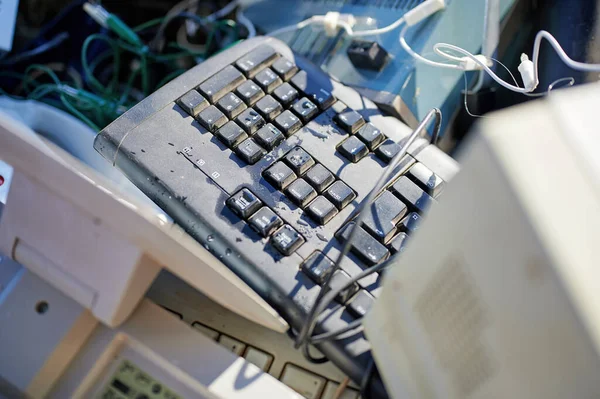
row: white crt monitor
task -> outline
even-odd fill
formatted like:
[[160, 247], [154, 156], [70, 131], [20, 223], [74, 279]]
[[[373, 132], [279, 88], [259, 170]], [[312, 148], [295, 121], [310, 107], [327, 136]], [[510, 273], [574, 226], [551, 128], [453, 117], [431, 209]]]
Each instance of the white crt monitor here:
[[546, 98], [494, 114], [480, 121], [459, 158], [462, 168], [440, 203], [430, 211], [424, 224], [400, 259], [387, 274], [382, 294], [368, 316], [365, 326], [378, 365], [390, 394], [395, 398], [599, 398], [600, 393], [600, 136], [597, 119], [600, 108], [600, 87], [597, 83], [554, 92]]

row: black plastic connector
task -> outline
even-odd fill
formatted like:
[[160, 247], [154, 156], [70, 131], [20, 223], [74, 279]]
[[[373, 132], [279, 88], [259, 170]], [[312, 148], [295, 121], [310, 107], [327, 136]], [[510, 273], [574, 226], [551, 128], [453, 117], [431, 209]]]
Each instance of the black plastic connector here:
[[372, 41], [353, 40], [347, 50], [347, 54], [352, 63], [356, 68], [379, 71], [384, 67], [388, 57], [388, 52], [376, 42]]

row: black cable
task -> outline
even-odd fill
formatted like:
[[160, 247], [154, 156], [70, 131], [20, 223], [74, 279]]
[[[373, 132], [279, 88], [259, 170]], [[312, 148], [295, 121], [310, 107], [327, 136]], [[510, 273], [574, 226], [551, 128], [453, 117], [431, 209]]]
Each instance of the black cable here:
[[159, 51], [162, 49], [163, 41], [164, 34], [169, 24], [173, 21], [178, 18], [183, 18], [192, 20], [198, 24], [198, 25], [206, 30], [207, 26], [211, 21], [207, 19], [201, 17], [197, 15], [186, 11], [183, 11], [176, 14], [167, 17], [160, 26], [153, 38], [149, 43], [149, 47], [155, 51]]
[[324, 341], [339, 339], [341, 335], [352, 330], [360, 328], [360, 330], [355, 331], [358, 332], [362, 331], [362, 318], [360, 318], [351, 322], [344, 327], [337, 330], [316, 335], [311, 338], [310, 341], [311, 344], [318, 344]]
[[328, 362], [330, 360], [325, 356], [323, 356], [319, 358], [313, 357], [310, 353], [310, 345], [306, 345], [302, 347], [302, 351], [305, 358], [305, 359], [311, 363], [316, 364], [323, 364]]
[[[369, 268], [351, 278], [343, 285], [333, 290], [327, 292], [327, 296], [323, 296], [321, 308], [326, 309], [341, 292], [362, 279], [372, 274], [380, 271], [386, 268], [395, 262], [397, 258], [400, 254], [398, 253], [385, 261]], [[318, 344], [324, 341], [338, 339], [345, 333], [358, 328], [362, 326], [362, 317], [355, 320], [343, 327], [335, 330], [309, 337], [309, 344]], [[362, 328], [354, 332], [355, 333], [362, 331]]]
[[44, 53], [57, 47], [69, 38], [69, 34], [66, 32], [61, 32], [50, 40], [33, 49], [16, 54], [11, 57], [3, 57], [3, 59], [0, 59], [0, 65], [5, 65], [9, 64], [13, 65], [19, 62], [24, 61], [28, 59], [38, 55]]
[[[397, 254], [381, 263], [364, 270], [347, 281], [342, 285], [332, 290], [327, 291], [326, 295], [323, 296], [315, 312], [319, 315], [334, 301], [339, 294], [357, 282], [366, 277], [382, 270], [392, 264], [400, 254]], [[347, 326], [358, 323], [354, 328], [360, 326], [362, 322], [362, 317], [337, 330], [317, 335], [318, 336], [309, 336], [308, 339], [309, 343], [314, 344], [326, 340], [336, 338], [352, 329]]]
[[[437, 141], [441, 124], [441, 112], [437, 109], [432, 109], [426, 116], [409, 137], [405, 140], [401, 150], [394, 157], [365, 199], [359, 206], [354, 224], [346, 241], [313, 305], [310, 310], [306, 321], [297, 335], [295, 344], [296, 348], [308, 346], [310, 342], [310, 338], [316, 326], [318, 317], [335, 297], [337, 293], [341, 292], [339, 288], [333, 291], [328, 290], [332, 278], [336, 270], [340, 268], [341, 262], [347, 255], [351, 245], [366, 214], [366, 210], [381, 191], [385, 189], [401, 176], [402, 170], [395, 173], [390, 180], [390, 176], [400, 164], [408, 151], [409, 148], [418, 137], [425, 132], [427, 127], [433, 118], [435, 118], [435, 124], [432, 136], [432, 142]], [[374, 266], [359, 273], [360, 279], [379, 270], [389, 263], [386, 262], [379, 265]], [[327, 294], [327, 300], [324, 307], [322, 301]], [[303, 353], [308, 353], [304, 349]]]
[[362, 398], [366, 398], [368, 397], [366, 391], [368, 387], [371, 380], [375, 364], [374, 360], [375, 359], [371, 356], [365, 373], [361, 381], [359, 392], [360, 392], [360, 397]]

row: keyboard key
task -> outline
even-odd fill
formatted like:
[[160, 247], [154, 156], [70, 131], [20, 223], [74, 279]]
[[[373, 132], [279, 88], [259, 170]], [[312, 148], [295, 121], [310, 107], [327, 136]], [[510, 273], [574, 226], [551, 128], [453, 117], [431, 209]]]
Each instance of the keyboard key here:
[[246, 349], [246, 345], [240, 341], [223, 334], [219, 337], [218, 342], [219, 344], [224, 347], [238, 356], [241, 356], [245, 349]]
[[445, 183], [439, 176], [434, 173], [422, 163], [418, 162], [409, 169], [407, 176], [421, 188], [434, 197], [439, 196], [444, 189]]
[[274, 120], [274, 124], [288, 137], [295, 133], [302, 127], [302, 123], [299, 118], [294, 115], [291, 111], [287, 110], [281, 114]]
[[294, 171], [298, 176], [302, 175], [314, 165], [315, 165], [315, 161], [305, 150], [300, 147], [295, 147], [285, 155], [284, 160]]
[[382, 132], [373, 125], [371, 123], [367, 123], [357, 131], [356, 136], [364, 142], [368, 146], [369, 150], [373, 151], [378, 145], [384, 141], [386, 137], [384, 136]]
[[243, 74], [234, 67], [230, 65], [219, 72], [201, 84], [198, 88], [202, 95], [204, 95], [213, 104], [226, 94], [234, 89], [245, 80]]
[[195, 116], [210, 105], [208, 101], [203, 97], [195, 90], [192, 90], [187, 93], [177, 100], [178, 105], [182, 107], [190, 116]]
[[417, 231], [421, 222], [421, 216], [415, 212], [411, 212], [399, 225], [400, 230], [409, 234], [413, 234], [416, 230]]
[[306, 72], [307, 71], [299, 71], [290, 81], [296, 88], [302, 92], [322, 110], [329, 108], [335, 101], [335, 97], [326, 88], [321, 86], [316, 80], [310, 78]]
[[236, 119], [236, 122], [250, 135], [254, 134], [254, 133], [267, 123], [258, 112], [251, 108], [248, 108], [241, 113]]
[[255, 108], [267, 121], [272, 121], [276, 117], [283, 112], [283, 106], [278, 102], [269, 94], [261, 99], [256, 103]]
[[[336, 270], [333, 274], [329, 284], [330, 289], [333, 290], [340, 288], [349, 282], [351, 278], [345, 271], [341, 270]], [[336, 297], [336, 300], [342, 304], [345, 304], [359, 289], [358, 283], [353, 283], [348, 287], [340, 292]]]
[[240, 126], [233, 121], [228, 121], [224, 126], [219, 129], [215, 135], [225, 144], [230, 148], [234, 149], [243, 141], [249, 137]]
[[365, 290], [360, 289], [356, 295], [350, 302], [347, 306], [348, 311], [352, 314], [357, 318], [364, 317], [374, 303], [374, 297]]
[[349, 187], [342, 181], [337, 181], [330, 186], [324, 194], [337, 208], [341, 210], [355, 199], [356, 195], [353, 190]]
[[246, 109], [247, 107], [242, 100], [238, 98], [234, 93], [228, 93], [220, 99], [217, 104], [221, 110], [229, 119], [233, 119]]
[[282, 191], [291, 183], [297, 178], [296, 174], [284, 163], [278, 160], [275, 164], [265, 171], [263, 175], [268, 182], [278, 189]]
[[251, 191], [245, 188], [235, 194], [226, 201], [227, 206], [239, 216], [246, 219], [259, 209], [260, 209], [262, 205], [262, 201], [255, 196]]
[[309, 257], [302, 265], [303, 270], [316, 284], [322, 285], [327, 277], [333, 270], [334, 262], [326, 256], [320, 251], [314, 251]]
[[350, 136], [336, 148], [348, 159], [352, 162], [356, 163], [369, 154], [369, 150], [365, 144], [355, 136]]
[[315, 200], [310, 203], [306, 210], [311, 217], [321, 225], [324, 225], [331, 220], [334, 216], [338, 214], [337, 208], [328, 200], [322, 196], [318, 196]]
[[285, 367], [281, 376], [280, 381], [294, 390], [307, 399], [319, 399], [327, 381], [325, 378], [288, 363]]
[[239, 144], [236, 150], [236, 153], [249, 164], [251, 165], [259, 161], [267, 152], [255, 142], [252, 138], [249, 138]]
[[[359, 227], [357, 232], [354, 237], [351, 244], [351, 250], [362, 260], [369, 265], [375, 265], [387, 259], [390, 253], [387, 248], [380, 243], [363, 229]], [[351, 228], [353, 228], [356, 222], [350, 222], [339, 231], [336, 236], [342, 241], [345, 242], [349, 237]]]
[[377, 149], [376, 152], [377, 156], [385, 162], [388, 163], [399, 153], [402, 147], [397, 143], [390, 139], [386, 139]]
[[389, 245], [389, 247], [392, 253], [402, 252], [404, 249], [406, 245], [408, 236], [405, 232], [401, 232], [392, 239]]
[[273, 361], [274, 357], [271, 355], [258, 349], [249, 346], [244, 355], [244, 359], [258, 367], [260, 369], [266, 372], [268, 371]]
[[348, 109], [347, 105], [341, 101], [337, 100], [339, 101], [334, 102], [336, 103], [332, 106], [332, 110], [337, 114], [338, 114]]
[[358, 112], [348, 109], [336, 115], [334, 119], [336, 123], [342, 127], [347, 133], [353, 134], [366, 124], [365, 120]]
[[321, 193], [336, 180], [332, 173], [328, 170], [321, 164], [316, 164], [306, 172], [305, 178], [315, 189], [319, 193]]
[[359, 399], [359, 391], [351, 388], [346, 387], [341, 394], [342, 395], [337, 395], [337, 391], [339, 387], [338, 383], [331, 381], [329, 381], [326, 386], [321, 399]]
[[252, 215], [249, 219], [250, 226], [256, 231], [263, 237], [268, 237], [276, 230], [284, 224], [280, 217], [275, 214], [269, 207], [263, 207]]
[[283, 83], [283, 82], [279, 76], [268, 67], [257, 74], [254, 79], [259, 85], [266, 93], [270, 93], [277, 87]]
[[274, 90], [272, 94], [285, 108], [292, 104], [292, 102], [298, 98], [299, 94], [297, 90], [288, 83], [284, 83], [278, 87]]
[[314, 199], [317, 195], [316, 191], [304, 180], [302, 178], [298, 178], [290, 184], [286, 189], [286, 193], [294, 203], [303, 208]]
[[274, 247], [281, 253], [286, 256], [290, 255], [298, 249], [305, 241], [303, 237], [298, 233], [290, 226], [286, 224], [281, 228], [275, 232], [271, 238], [271, 242]]
[[248, 106], [252, 106], [261, 98], [266, 94], [260, 89], [260, 88], [257, 84], [252, 81], [248, 80], [241, 84], [235, 91], [238, 97], [242, 99]]
[[318, 113], [318, 107], [309, 100], [308, 98], [304, 97], [293, 105], [291, 109], [297, 115], [298, 115], [305, 124], [314, 118]]
[[386, 243], [390, 240], [396, 231], [396, 226], [407, 212], [407, 206], [389, 191], [384, 191], [373, 203], [370, 207], [363, 221], [363, 227], [381, 242]]
[[262, 45], [236, 61], [235, 65], [240, 70], [249, 78], [253, 78], [256, 74], [264, 68], [270, 66], [278, 57], [278, 55], [273, 48], [267, 45]]
[[295, 64], [283, 57], [279, 57], [272, 65], [271, 68], [285, 81], [289, 80], [298, 70], [297, 66]]
[[428, 207], [434, 200], [406, 176], [402, 176], [396, 183], [394, 183], [390, 189], [393, 193], [401, 199], [413, 209], [421, 213], [425, 212]]
[[271, 150], [285, 139], [284, 134], [272, 124], [268, 123], [268, 124], [259, 129], [254, 136], [254, 138], [259, 144], [265, 148], [270, 151]]
[[216, 341], [217, 340], [219, 336], [219, 332], [212, 329], [201, 324], [197, 322], [192, 323], [192, 327], [199, 331], [201, 333], [214, 341]]
[[211, 105], [196, 116], [196, 118], [205, 128], [214, 133], [220, 128], [228, 122], [227, 117], [218, 109], [213, 105]]

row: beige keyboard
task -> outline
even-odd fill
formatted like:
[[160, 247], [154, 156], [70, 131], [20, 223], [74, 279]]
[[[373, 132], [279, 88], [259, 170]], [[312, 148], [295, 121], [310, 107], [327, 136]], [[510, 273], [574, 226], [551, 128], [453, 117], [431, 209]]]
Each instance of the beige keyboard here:
[[358, 387], [352, 383], [340, 389], [340, 383], [345, 385], [346, 375], [331, 363], [317, 365], [307, 362], [298, 350], [294, 350], [292, 340], [286, 335], [275, 332], [245, 319], [215, 303], [173, 275], [163, 272], [152, 286], [147, 295], [151, 300], [173, 313], [201, 333], [216, 341], [232, 352], [267, 372], [306, 398], [315, 399], [359, 399]]

